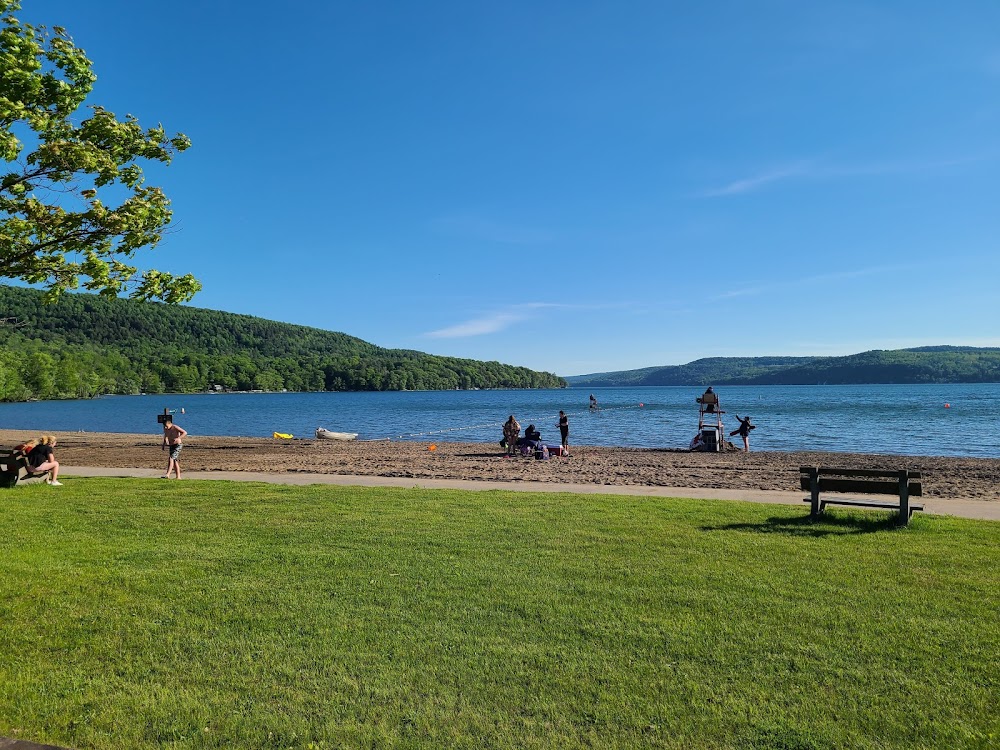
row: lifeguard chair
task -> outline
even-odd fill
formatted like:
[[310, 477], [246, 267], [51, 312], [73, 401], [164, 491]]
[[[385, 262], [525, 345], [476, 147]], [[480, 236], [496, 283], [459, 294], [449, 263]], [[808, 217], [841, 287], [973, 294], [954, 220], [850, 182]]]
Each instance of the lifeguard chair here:
[[717, 394], [710, 387], [704, 394], [695, 400], [699, 405], [699, 433], [702, 438], [703, 450], [709, 452], [718, 452], [722, 450], [724, 439], [724, 430], [722, 420], [722, 416], [725, 412], [721, 410]]

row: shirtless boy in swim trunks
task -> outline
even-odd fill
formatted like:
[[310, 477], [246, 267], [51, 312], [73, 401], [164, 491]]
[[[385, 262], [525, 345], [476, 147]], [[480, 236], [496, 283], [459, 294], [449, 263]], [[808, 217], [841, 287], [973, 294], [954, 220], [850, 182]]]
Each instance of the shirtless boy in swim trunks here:
[[179, 463], [179, 457], [182, 447], [182, 438], [187, 435], [187, 431], [175, 424], [169, 419], [165, 419], [163, 425], [163, 438], [162, 449], [169, 449], [169, 456], [167, 470], [163, 478], [169, 478], [172, 470], [175, 472], [176, 479], [181, 479], [181, 469]]

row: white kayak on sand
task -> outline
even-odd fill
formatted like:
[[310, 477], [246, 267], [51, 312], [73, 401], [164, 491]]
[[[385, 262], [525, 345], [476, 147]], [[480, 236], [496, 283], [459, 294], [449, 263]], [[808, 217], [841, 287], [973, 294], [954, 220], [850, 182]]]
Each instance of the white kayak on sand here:
[[355, 440], [359, 434], [357, 433], [334, 432], [321, 427], [318, 427], [315, 432], [316, 439], [325, 439], [345, 441]]

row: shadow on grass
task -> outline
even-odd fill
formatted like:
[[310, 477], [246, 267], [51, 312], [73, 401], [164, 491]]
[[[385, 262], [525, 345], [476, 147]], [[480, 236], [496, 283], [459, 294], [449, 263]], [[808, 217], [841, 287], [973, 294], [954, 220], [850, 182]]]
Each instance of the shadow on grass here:
[[817, 519], [809, 515], [790, 517], [772, 517], [761, 523], [737, 523], [714, 526], [702, 526], [701, 531], [746, 531], [760, 533], [779, 533], [798, 536], [822, 537], [832, 535], [860, 534], [894, 530], [902, 527], [896, 515], [868, 514], [864, 517], [825, 513]]

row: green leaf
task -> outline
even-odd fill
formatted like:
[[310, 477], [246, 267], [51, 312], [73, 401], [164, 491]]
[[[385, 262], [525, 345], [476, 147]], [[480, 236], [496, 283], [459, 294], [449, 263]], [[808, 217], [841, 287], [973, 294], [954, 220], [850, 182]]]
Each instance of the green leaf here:
[[[190, 148], [190, 140], [182, 134], [168, 135], [162, 126], [146, 129], [130, 114], [122, 120], [100, 106], [91, 105], [92, 115], [75, 124], [96, 79], [91, 62], [62, 27], [37, 27], [19, 22], [14, 13], [20, 9], [18, 0], [0, 0], [0, 156], [11, 168], [0, 180], [0, 276], [44, 286], [49, 300], [80, 286], [112, 297], [133, 286], [132, 296], [174, 303], [189, 300], [201, 287], [190, 275], [176, 276], [151, 270], [140, 273], [136, 267], [118, 261], [159, 243], [172, 218], [169, 201], [159, 188], [144, 186], [143, 162], [170, 163], [175, 154]], [[23, 142], [13, 134], [25, 128], [32, 130], [37, 147], [25, 155]], [[119, 202], [108, 206], [99, 196], [114, 195]]]

